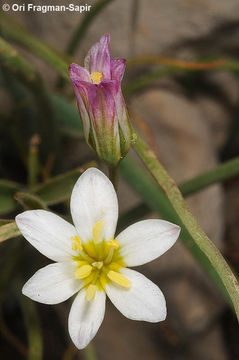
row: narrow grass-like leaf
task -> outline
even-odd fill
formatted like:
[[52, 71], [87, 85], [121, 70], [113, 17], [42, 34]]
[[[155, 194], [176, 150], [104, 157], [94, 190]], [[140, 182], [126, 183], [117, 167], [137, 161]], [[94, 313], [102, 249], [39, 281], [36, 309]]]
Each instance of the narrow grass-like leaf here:
[[213, 169], [197, 176], [179, 185], [179, 188], [183, 195], [189, 195], [199, 191], [211, 185], [231, 178], [239, 174], [239, 157], [235, 158], [219, 165]]
[[42, 79], [31, 64], [27, 61], [8, 43], [4, 39], [0, 38], [0, 64], [9, 72], [14, 75], [29, 88], [30, 88], [34, 95], [35, 102], [37, 106], [39, 114], [39, 121], [41, 122], [41, 126], [39, 128], [41, 138], [44, 143], [44, 149], [46, 152], [45, 157], [51, 152], [56, 152], [56, 150], [58, 139], [58, 129], [55, 125], [55, 117], [49, 94], [44, 83]]
[[36, 185], [37, 183], [38, 176], [40, 172], [39, 153], [39, 148], [40, 140], [39, 136], [35, 134], [36, 135], [33, 135], [30, 141], [28, 159], [28, 184], [30, 189]]
[[14, 196], [15, 192], [19, 190], [21, 186], [20, 184], [11, 181], [5, 180], [0, 180], [0, 214], [5, 214], [13, 211], [16, 209], [17, 205], [16, 201], [14, 200]]
[[92, 342], [84, 349], [84, 356], [85, 360], [97, 360], [97, 358], [95, 350], [93, 345]]
[[86, 13], [86, 14], [80, 24], [76, 29], [73, 34], [72, 38], [71, 38], [66, 50], [68, 54], [73, 55], [76, 51], [80, 44], [84, 36], [90, 25], [95, 18], [112, 0], [99, 0], [98, 2], [93, 4], [90, 12]]
[[45, 209], [46, 210], [47, 210], [47, 206], [44, 201], [37, 196], [36, 195], [25, 192], [19, 192], [15, 194], [15, 199], [20, 203], [24, 210]]
[[155, 155], [139, 135], [137, 135], [137, 138], [133, 146], [135, 150], [147, 168], [156, 180], [165, 193], [171, 204], [195, 243], [205, 255], [223, 283], [232, 302], [237, 316], [239, 320], [239, 288], [238, 281], [227, 263], [220, 252], [203, 231], [189, 210], [177, 186], [160, 163]]
[[20, 301], [26, 325], [27, 330], [28, 342], [28, 360], [42, 360], [43, 356], [43, 347], [42, 332], [38, 315], [37, 310], [36, 304], [31, 300], [24, 296], [21, 296]]
[[[231, 301], [227, 291], [220, 277], [213, 267], [212, 267], [210, 262], [206, 255], [202, 252], [198, 245], [196, 244], [173, 207], [162, 190], [158, 186], [155, 180], [151, 176], [146, 173], [142, 167], [135, 163], [129, 156], [122, 161], [120, 169], [121, 170], [121, 174], [124, 178], [140, 196], [144, 199], [145, 203], [140, 210], [142, 215], [145, 216], [150, 211], [156, 211], [165, 219], [177, 224], [181, 227], [180, 239], [193, 256], [198, 262], [220, 291], [227, 301], [231, 304]], [[124, 225], [124, 228], [134, 222], [132, 213], [130, 213], [131, 217], [128, 217], [126, 212], [126, 215], [120, 216], [119, 223], [120, 228]], [[138, 215], [138, 208], [137, 213]]]
[[[179, 188], [183, 195], [186, 196], [193, 194], [202, 190], [207, 187], [216, 183], [219, 183], [232, 178], [235, 176], [239, 175], [239, 159], [238, 157], [231, 160], [221, 164], [210, 170], [184, 182], [184, 183], [178, 185]], [[119, 227], [122, 228], [129, 224], [134, 223], [137, 218], [141, 218], [148, 214], [153, 209], [144, 202], [142, 202], [131, 209], [121, 216], [119, 224]], [[130, 171], [129, 166], [133, 167], [137, 166], [129, 158], [122, 163], [122, 172], [128, 180], [127, 172]], [[151, 178], [151, 181], [146, 184], [145, 193], [143, 192], [141, 195], [144, 200], [147, 193], [152, 186], [154, 188], [151, 190], [157, 194], [158, 188]], [[145, 173], [141, 174], [140, 172], [140, 179], [134, 182], [134, 186], [136, 190], [142, 181], [142, 176], [143, 178], [147, 175]], [[144, 190], [144, 185], [142, 185], [142, 190]]]
[[15, 222], [16, 221], [11, 221], [8, 223], [6, 223], [0, 226], [0, 243], [11, 238], [17, 237], [17, 236], [21, 235], [20, 231], [19, 231], [17, 226]]
[[131, 58], [127, 61], [128, 66], [143, 65], [153, 65], [157, 64], [171, 66], [169, 67], [174, 67], [179, 69], [192, 70], [197, 70], [201, 71], [204, 70], [206, 71], [212, 69], [218, 69], [224, 68], [227, 62], [227, 60], [223, 58], [215, 59], [217, 60], [195, 62], [182, 60], [180, 59], [169, 58], [155, 55], [156, 56], [139, 56]]
[[63, 76], [68, 79], [68, 68], [67, 64], [73, 61], [66, 54], [62, 53], [58, 50], [52, 48], [41, 40], [36, 37], [28, 32], [22, 25], [18, 24], [14, 18], [4, 13], [0, 15], [0, 30], [1, 34], [4, 38], [8, 40], [13, 41], [22, 46], [47, 62]]
[[65, 173], [63, 175], [59, 175], [50, 179], [46, 182], [36, 187], [33, 192], [43, 201], [48, 205], [52, 205], [68, 200], [72, 191], [73, 187], [75, 183], [79, 177], [87, 168], [92, 167], [96, 167], [96, 163], [93, 161], [78, 168]]

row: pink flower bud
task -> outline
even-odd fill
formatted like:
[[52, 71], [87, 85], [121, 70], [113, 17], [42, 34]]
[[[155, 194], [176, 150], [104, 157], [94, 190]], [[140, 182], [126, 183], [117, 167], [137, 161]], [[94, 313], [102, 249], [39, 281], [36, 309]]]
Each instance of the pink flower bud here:
[[84, 136], [90, 147], [94, 149], [102, 160], [110, 166], [115, 166], [126, 155], [129, 150], [131, 141], [131, 128], [127, 111], [121, 89], [121, 83], [125, 68], [125, 59], [117, 58], [110, 60], [109, 42], [110, 38], [109, 34], [105, 34], [101, 38], [89, 51], [85, 59], [84, 68], [74, 63], [70, 65], [69, 70], [77, 100], [79, 112], [82, 120]]

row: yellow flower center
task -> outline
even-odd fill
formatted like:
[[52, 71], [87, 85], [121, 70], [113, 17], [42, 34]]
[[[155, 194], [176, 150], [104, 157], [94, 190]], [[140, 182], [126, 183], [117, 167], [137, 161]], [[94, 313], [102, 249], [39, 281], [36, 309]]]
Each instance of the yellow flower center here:
[[97, 290], [105, 290], [106, 285], [110, 283], [111, 281], [124, 288], [128, 288], [131, 286], [131, 282], [124, 276], [120, 273], [120, 269], [125, 266], [123, 259], [119, 253], [119, 243], [114, 239], [105, 240], [102, 235], [103, 221], [99, 221], [95, 223], [92, 232], [92, 238], [87, 243], [81, 242], [79, 236], [75, 236], [71, 238], [72, 242], [72, 248], [76, 253], [73, 259], [77, 264], [77, 268], [75, 272], [75, 277], [82, 280], [84, 282], [84, 286], [86, 290], [86, 300], [90, 301], [94, 299]]
[[103, 75], [101, 74], [103, 73], [97, 72], [93, 72], [92, 74], [91, 72], [90, 79], [92, 80], [93, 84], [99, 84], [101, 81]]

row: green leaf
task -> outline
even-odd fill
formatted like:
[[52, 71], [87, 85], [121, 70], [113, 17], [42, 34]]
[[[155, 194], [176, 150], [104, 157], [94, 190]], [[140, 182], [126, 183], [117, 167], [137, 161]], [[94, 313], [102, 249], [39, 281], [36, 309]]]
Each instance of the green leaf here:
[[[20, 231], [19, 231], [17, 226], [15, 222], [16, 221], [10, 220], [10, 222], [8, 223], [2, 224], [0, 227], [0, 242], [2, 242], [11, 238], [17, 237], [17, 236], [21, 235]], [[4, 220], [1, 220], [1, 224], [3, 222]]]
[[43, 201], [48, 205], [52, 205], [68, 200], [70, 197], [73, 187], [81, 174], [89, 167], [96, 167], [96, 163], [92, 161], [92, 162], [88, 163], [83, 166], [63, 174], [50, 179], [46, 182], [40, 185], [33, 190], [34, 194], [38, 196]]
[[43, 357], [43, 346], [42, 331], [38, 315], [37, 308], [34, 302], [30, 299], [24, 296], [20, 296], [20, 303], [23, 313], [27, 331], [28, 341], [28, 360], [41, 360]]
[[68, 79], [68, 64], [73, 61], [69, 57], [59, 51], [52, 48], [41, 40], [36, 37], [28, 32], [23, 26], [16, 22], [14, 18], [5, 14], [0, 14], [1, 26], [0, 28], [2, 36], [8, 40], [11, 40], [21, 45], [36, 55], [44, 60], [48, 63], [59, 72], [61, 73], [61, 75]]
[[183, 195], [190, 195], [211, 185], [231, 178], [239, 174], [239, 156], [229, 161], [223, 163], [217, 166], [213, 169], [199, 175], [179, 185], [179, 188]]
[[57, 154], [58, 138], [58, 128], [56, 125], [55, 113], [54, 113], [50, 97], [46, 86], [44, 82], [30, 62], [21, 56], [10, 44], [0, 37], [0, 62], [4, 70], [18, 79], [28, 88], [29, 88], [34, 96], [34, 101], [37, 107], [39, 119], [38, 120], [38, 131], [41, 138], [44, 143], [44, 147], [41, 148], [43, 153], [46, 159], [50, 153]]
[[11, 181], [5, 180], [0, 180], [0, 214], [5, 214], [11, 212], [15, 210], [17, 206], [17, 203], [14, 199], [14, 194], [20, 189], [21, 185], [17, 183]]
[[67, 48], [67, 52], [72, 55], [75, 53], [81, 42], [82, 41], [87, 30], [94, 19], [112, 0], [100, 0], [94, 4], [89, 12], [84, 16], [83, 20], [80, 21], [80, 24], [74, 32], [72, 37]]
[[[198, 262], [220, 291], [229, 303], [231, 304], [230, 298], [224, 285], [223, 284], [221, 279], [218, 274], [212, 266], [207, 257], [196, 244], [186, 228], [162, 190], [158, 186], [154, 179], [146, 173], [142, 167], [135, 163], [136, 162], [129, 156], [123, 160], [120, 168], [121, 174], [137, 193], [144, 199], [145, 203], [139, 208], [143, 216], [147, 214], [147, 210], [150, 209], [157, 212], [165, 219], [179, 225], [181, 228], [180, 238], [184, 245]], [[132, 212], [129, 212], [130, 217], [127, 213], [120, 218], [119, 225], [125, 227], [129, 225], [133, 222], [132, 217]], [[137, 210], [136, 209], [138, 215], [138, 208]]]
[[[152, 207], [157, 203], [157, 196], [158, 188], [156, 184], [153, 180], [148, 178], [144, 172], [138, 168], [140, 172], [138, 176], [140, 180], [132, 182], [127, 175], [128, 171], [130, 174], [129, 165], [131, 168], [131, 170], [136, 166], [129, 157], [128, 159], [123, 162], [121, 167], [122, 173], [135, 189], [140, 193], [142, 197], [147, 199], [147, 203], [151, 197], [153, 201], [150, 204], [150, 206], [143, 202], [139, 204], [122, 215], [121, 216], [119, 223], [120, 228], [124, 228], [124, 227], [129, 225], [139, 218], [142, 218], [152, 211]], [[188, 180], [178, 186], [183, 195], [186, 196], [198, 192], [211, 185], [230, 179], [239, 174], [239, 156], [229, 161], [223, 163], [210, 170]], [[152, 193], [152, 196], [149, 195]]]
[[29, 193], [23, 192], [18, 192], [20, 193], [16, 193], [15, 198], [22, 206], [24, 209], [25, 210], [43, 209], [47, 210], [47, 206], [42, 199], [41, 199], [35, 195]]

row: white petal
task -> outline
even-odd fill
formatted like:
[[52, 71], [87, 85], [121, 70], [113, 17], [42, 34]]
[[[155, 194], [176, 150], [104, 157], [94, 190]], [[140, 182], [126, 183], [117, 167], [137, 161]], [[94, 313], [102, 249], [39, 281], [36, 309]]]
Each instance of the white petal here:
[[70, 336], [73, 342], [78, 349], [82, 349], [88, 345], [93, 338], [97, 332], [103, 320], [105, 311], [105, 302], [106, 296], [104, 291], [97, 291], [93, 300], [89, 301], [85, 301], [86, 292], [83, 288], [75, 299], [73, 303], [70, 311], [68, 323]]
[[136, 223], [130, 226], [118, 235], [116, 239], [120, 245], [120, 252], [121, 256], [123, 256], [126, 266], [136, 266], [144, 264], [153, 260], [158, 257], [164, 253], [174, 244], [178, 237], [180, 232], [180, 227], [169, 222], [162, 220], [154, 219], [149, 220], [144, 220]]
[[90, 168], [83, 173], [75, 185], [71, 197], [71, 211], [73, 220], [80, 237], [82, 241], [87, 241], [92, 238], [92, 230], [97, 221], [103, 221], [102, 237], [108, 239], [114, 236], [118, 215], [118, 203], [116, 194], [113, 186], [109, 179], [100, 171], [95, 168]]
[[36, 249], [49, 258], [54, 261], [58, 261], [60, 262], [68, 260], [74, 255], [72, 248], [72, 244], [71, 237], [77, 235], [77, 233], [73, 225], [72, 225], [58, 216], [48, 211], [42, 210], [28, 210], [16, 216], [16, 222], [19, 229], [23, 235]]
[[127, 268], [122, 268], [121, 272], [125, 277], [131, 281], [131, 287], [127, 289], [112, 283], [106, 286], [106, 292], [108, 296], [112, 302], [121, 313], [128, 318], [134, 320], [139, 320], [151, 322], [157, 322], [165, 320], [166, 316], [166, 304], [164, 296], [159, 288], [154, 283], [138, 272]]
[[41, 269], [36, 272], [27, 282], [22, 289], [22, 293], [30, 298], [35, 301], [46, 304], [57, 304], [66, 300], [79, 290], [83, 286], [83, 282], [75, 278], [74, 274], [76, 267], [73, 262], [71, 263], [56, 263], [48, 265]]

